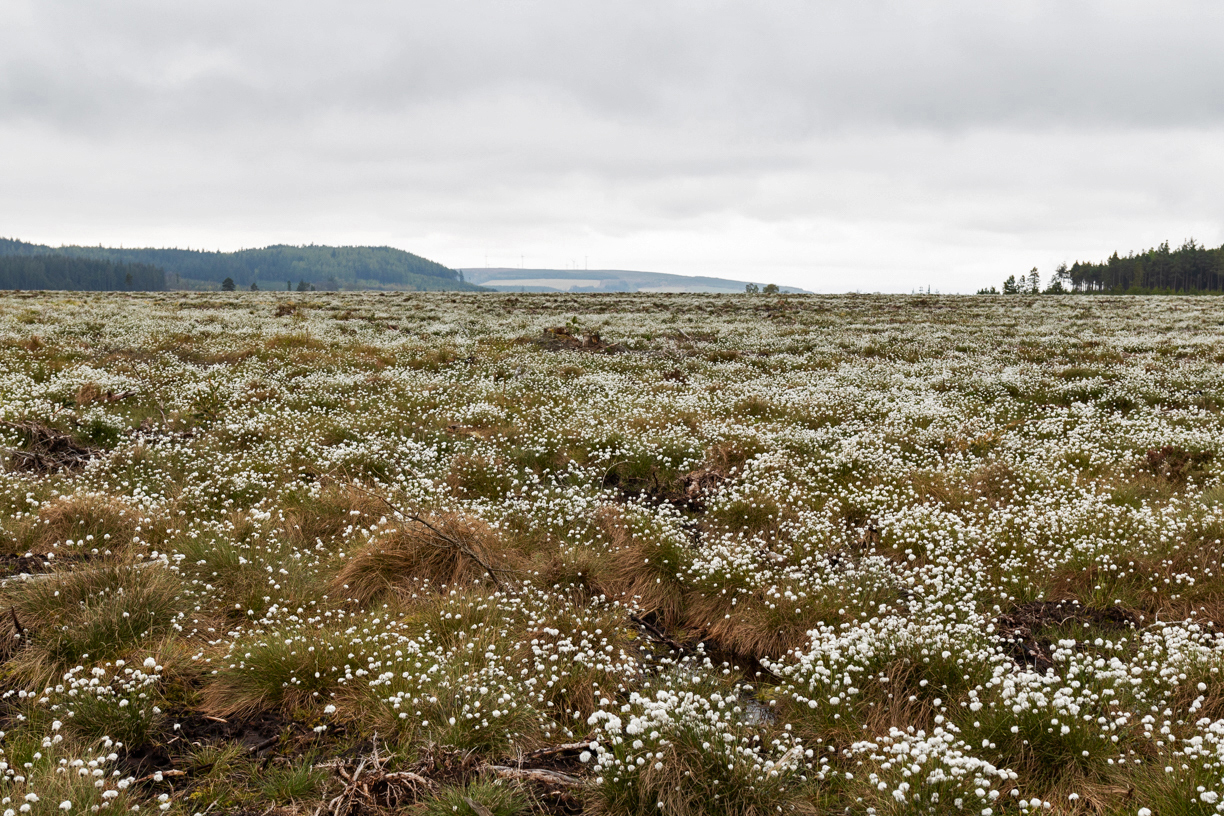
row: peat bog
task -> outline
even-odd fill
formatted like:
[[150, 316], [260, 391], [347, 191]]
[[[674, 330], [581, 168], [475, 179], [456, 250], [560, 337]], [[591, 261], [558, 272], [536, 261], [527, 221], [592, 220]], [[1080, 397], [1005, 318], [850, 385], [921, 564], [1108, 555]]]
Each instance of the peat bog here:
[[6, 815], [117, 811], [276, 814], [574, 814], [973, 813], [1192, 814], [1224, 812], [1224, 485], [1224, 300], [1205, 297], [992, 297], [226, 293], [0, 293], [0, 808]]

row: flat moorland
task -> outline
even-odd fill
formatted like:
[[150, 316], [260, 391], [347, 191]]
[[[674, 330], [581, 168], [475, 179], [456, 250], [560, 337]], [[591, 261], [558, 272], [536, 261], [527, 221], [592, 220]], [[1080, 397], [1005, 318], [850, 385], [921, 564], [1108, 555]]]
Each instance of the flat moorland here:
[[0, 803], [4, 815], [116, 811], [277, 814], [593, 814], [956, 813], [1207, 814], [1224, 810], [1224, 459], [1224, 300], [1216, 298], [353, 294], [4, 294], [0, 294]]

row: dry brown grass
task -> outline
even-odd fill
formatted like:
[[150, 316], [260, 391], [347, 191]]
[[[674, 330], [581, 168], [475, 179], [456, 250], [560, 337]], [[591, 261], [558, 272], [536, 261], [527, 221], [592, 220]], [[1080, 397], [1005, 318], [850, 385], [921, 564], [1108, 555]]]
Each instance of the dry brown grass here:
[[42, 505], [37, 516], [26, 520], [15, 529], [12, 547], [44, 556], [56, 549], [56, 545], [70, 539], [87, 549], [118, 550], [130, 544], [139, 520], [137, 510], [115, 497], [94, 492], [58, 498]]
[[915, 471], [909, 476], [910, 482], [921, 501], [932, 501], [953, 510], [963, 512], [984, 503], [990, 507], [997, 507], [1010, 501], [1015, 491], [1015, 473], [1005, 462], [993, 462], [964, 475], [930, 471]]
[[540, 585], [570, 591], [582, 598], [597, 594], [607, 585], [605, 554], [588, 547], [569, 546], [562, 548], [553, 546], [547, 549], [539, 550], [522, 559], [523, 569], [533, 575], [535, 582]]
[[[1055, 570], [1047, 584], [1047, 597], [1076, 599], [1088, 606], [1110, 605], [1120, 599], [1122, 606], [1139, 614], [1143, 622], [1182, 620], [1190, 620], [1224, 629], [1224, 592], [1218, 582], [1209, 579], [1224, 561], [1224, 530], [1213, 528], [1193, 532], [1174, 547], [1171, 541], [1163, 550], [1143, 555], [1128, 555], [1124, 569], [1110, 570], [1095, 566], [1066, 565]], [[1179, 583], [1179, 576], [1196, 576], [1196, 584]], [[1153, 587], [1163, 591], [1153, 592]]]
[[333, 581], [333, 593], [366, 604], [396, 588], [426, 581], [435, 586], [457, 586], [491, 579], [484, 565], [492, 565], [496, 571], [500, 562], [499, 536], [485, 522], [457, 513], [439, 513], [405, 522], [354, 551]]
[[603, 570], [596, 578], [600, 590], [609, 597], [623, 600], [636, 606], [642, 613], [655, 615], [660, 625], [668, 628], [678, 625], [684, 617], [684, 584], [678, 579], [681, 568], [689, 558], [683, 546], [664, 537], [651, 535], [648, 531], [635, 529], [635, 522], [621, 508], [607, 507], [599, 512], [596, 521], [609, 544]]
[[102, 399], [104, 393], [100, 386], [93, 382], [88, 382], [79, 387], [74, 398], [75, 403], [78, 407], [82, 407], [90, 405]]
[[446, 483], [454, 495], [461, 498], [478, 497], [498, 499], [511, 489], [512, 483], [509, 475], [497, 472], [493, 463], [482, 457], [459, 453], [454, 458], [446, 477]]
[[367, 524], [372, 519], [377, 519], [387, 514], [388, 508], [378, 499], [365, 491], [343, 483], [328, 481], [316, 497], [307, 497], [288, 502], [283, 510], [283, 528], [287, 540], [298, 546], [313, 546], [320, 541], [325, 545], [333, 544], [349, 525], [359, 520]]
[[719, 474], [725, 478], [735, 475], [749, 459], [753, 458], [764, 450], [759, 440], [749, 438], [747, 439], [729, 439], [711, 445], [705, 452], [705, 457], [701, 469]]
[[804, 647], [809, 643], [808, 633], [823, 615], [789, 617], [780, 615], [757, 593], [739, 596], [737, 604], [732, 605], [730, 596], [708, 593], [689, 595], [686, 600], [687, 623], [690, 628], [700, 631], [703, 640], [719, 649], [740, 657], [756, 661], [765, 657], [780, 658], [792, 650]]
[[182, 578], [154, 562], [143, 562], [124, 558], [58, 569], [45, 576], [9, 587], [3, 601], [11, 608], [9, 614], [24, 630], [25, 645], [8, 663], [5, 670], [14, 678], [39, 687], [58, 678], [63, 672], [85, 660], [98, 661], [125, 655], [158, 641], [171, 632], [172, 622], [181, 607]]
[[880, 668], [879, 674], [861, 677], [859, 694], [845, 700], [838, 719], [834, 719], [823, 709], [813, 709], [783, 694], [775, 711], [781, 722], [791, 723], [793, 734], [809, 745], [832, 745], [841, 750], [862, 739], [864, 733], [887, 734], [892, 727], [904, 730], [908, 728], [930, 729], [938, 712], [933, 705], [933, 696], [940, 696], [942, 692], [927, 693], [919, 684], [922, 678], [920, 667], [905, 656], [893, 658]]
[[822, 624], [838, 624], [849, 620], [848, 610], [892, 601], [892, 591], [886, 588], [867, 585], [831, 589], [823, 593], [813, 593], [801, 583], [792, 581], [780, 583], [773, 592], [766, 593], [743, 577], [724, 576], [716, 585], [704, 584], [692, 587], [685, 598], [685, 627], [695, 632], [709, 645], [743, 659], [758, 661], [767, 657], [780, 660], [793, 650], [808, 648], [810, 641], [809, 632]]

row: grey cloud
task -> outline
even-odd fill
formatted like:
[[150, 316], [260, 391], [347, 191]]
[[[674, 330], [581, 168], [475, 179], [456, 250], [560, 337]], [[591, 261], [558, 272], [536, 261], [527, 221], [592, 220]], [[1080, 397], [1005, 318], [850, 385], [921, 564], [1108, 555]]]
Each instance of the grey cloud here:
[[69, 127], [68, 102], [86, 124], [107, 116], [207, 128], [271, 116], [301, 123], [328, 111], [397, 110], [505, 90], [558, 98], [594, 115], [674, 124], [689, 121], [735, 122], [743, 133], [804, 132], [884, 122], [905, 126], [956, 128], [1009, 124], [1037, 127], [1080, 122], [1162, 127], [1219, 121], [1224, 114], [1224, 52], [1216, 42], [1224, 23], [1224, 7], [1209, 3], [952, 3], [760, 4], [700, 3], [582, 4], [565, 3], [335, 4], [71, 4], [38, 2], [4, 28], [4, 108], [29, 114], [48, 113]]
[[0, 224], [0, 231], [53, 241], [97, 240], [240, 245], [278, 240], [391, 242], [456, 265], [477, 263], [485, 251], [563, 258], [594, 252], [611, 265], [732, 274], [751, 259], [799, 286], [838, 289], [850, 285], [902, 287], [916, 273], [952, 289], [994, 280], [999, 265], [1025, 267], [1187, 236], [1223, 239], [1224, 209], [1217, 194], [1224, 172], [1217, 146], [1224, 131], [1224, 6], [1210, 2], [824, 3], [641, 2], [259, 3], [69, 2], [12, 0], [0, 7]]

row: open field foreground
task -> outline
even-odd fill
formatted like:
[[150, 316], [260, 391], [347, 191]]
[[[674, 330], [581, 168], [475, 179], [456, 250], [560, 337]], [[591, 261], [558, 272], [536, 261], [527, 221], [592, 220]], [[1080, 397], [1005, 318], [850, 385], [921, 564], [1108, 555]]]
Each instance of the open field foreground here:
[[1224, 812], [1224, 490], [1223, 486], [1224, 300], [1216, 298], [359, 295], [108, 295], [0, 294], [0, 692], [3, 816], [116, 811], [278, 814], [856, 814], [963, 813], [1202, 814]]

